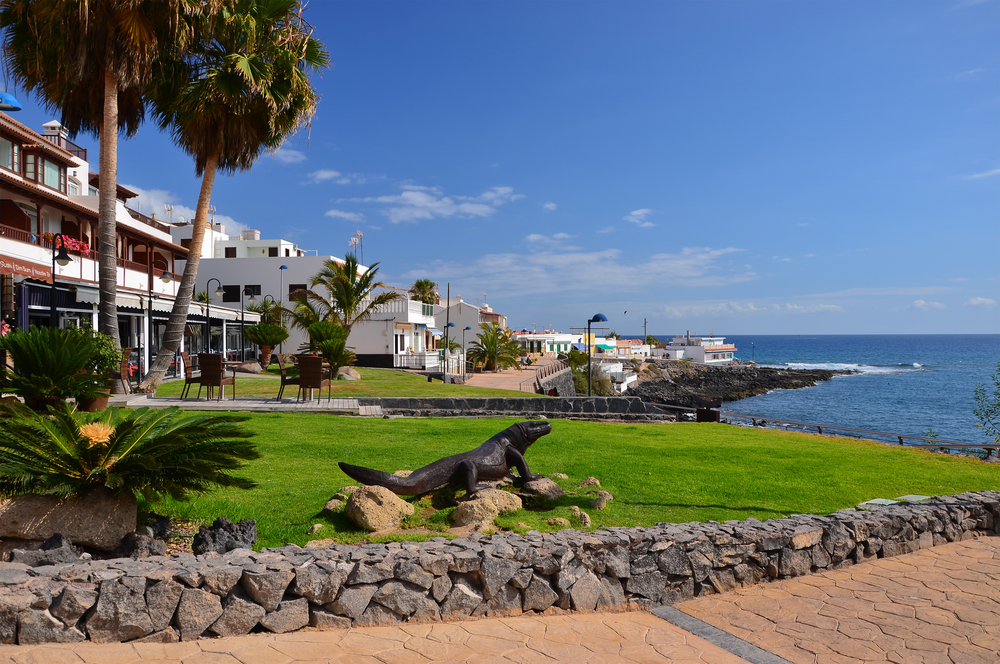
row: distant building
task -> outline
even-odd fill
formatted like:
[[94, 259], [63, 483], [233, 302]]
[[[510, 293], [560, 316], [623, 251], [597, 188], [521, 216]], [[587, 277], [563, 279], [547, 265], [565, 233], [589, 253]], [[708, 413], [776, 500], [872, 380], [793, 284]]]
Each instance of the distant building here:
[[708, 337], [692, 337], [689, 330], [686, 335], [676, 335], [665, 347], [653, 349], [652, 353], [653, 357], [675, 360], [689, 359], [698, 364], [714, 365], [731, 364], [737, 349], [735, 345], [725, 343], [725, 337], [717, 337], [713, 335]]

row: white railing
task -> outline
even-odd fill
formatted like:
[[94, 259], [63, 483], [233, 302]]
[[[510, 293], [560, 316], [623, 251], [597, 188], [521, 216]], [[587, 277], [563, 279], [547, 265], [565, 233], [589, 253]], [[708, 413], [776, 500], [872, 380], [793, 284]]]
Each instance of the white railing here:
[[400, 368], [426, 370], [437, 370], [440, 366], [440, 361], [438, 351], [426, 351], [413, 353], [393, 355], [393, 367]]

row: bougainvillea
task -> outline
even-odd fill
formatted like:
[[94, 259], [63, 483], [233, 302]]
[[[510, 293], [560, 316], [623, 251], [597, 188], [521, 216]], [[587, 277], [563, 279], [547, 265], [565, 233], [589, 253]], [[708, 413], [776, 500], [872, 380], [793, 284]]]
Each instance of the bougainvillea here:
[[91, 251], [90, 245], [81, 241], [64, 234], [55, 235], [46, 231], [42, 236], [45, 241], [51, 244], [55, 243], [55, 246], [65, 246], [67, 250], [77, 252], [85, 256], [89, 256]]

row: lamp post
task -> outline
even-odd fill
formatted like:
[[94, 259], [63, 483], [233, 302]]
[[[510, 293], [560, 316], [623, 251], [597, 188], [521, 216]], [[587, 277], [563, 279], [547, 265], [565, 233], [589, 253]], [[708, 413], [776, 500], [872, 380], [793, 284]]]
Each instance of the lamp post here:
[[[50, 326], [54, 329], [59, 327], [59, 319], [57, 309], [56, 268], [56, 264], [63, 267], [69, 264], [72, 260], [68, 254], [61, 234], [59, 235], [53, 235], [52, 246], [52, 287], [50, 301]], [[56, 248], [56, 241], [58, 237], [59, 243], [58, 254]]]
[[240, 330], [241, 344], [240, 361], [245, 363], [245, 341], [244, 334], [245, 320], [244, 299], [248, 294], [250, 305], [254, 305], [256, 302], [254, 295], [253, 289], [248, 286], [243, 289], [241, 296], [241, 323]]
[[152, 316], [153, 282], [153, 269], [158, 264], [162, 266], [162, 270], [161, 281], [165, 284], [170, 283], [171, 277], [168, 271], [169, 265], [163, 260], [155, 259], [150, 262], [148, 281], [148, 290], [147, 294], [148, 306], [146, 332], [146, 352], [144, 353], [147, 364], [151, 361], [153, 328]]
[[[287, 265], [282, 265], [278, 268], [279, 270], [279, 293], [286, 297], [282, 299], [287, 299], [288, 294], [284, 292], [283, 285], [283, 271], [287, 270], [289, 269]], [[280, 322], [283, 326], [283, 320], [284, 316], [283, 312], [280, 312]], [[279, 344], [279, 354], [283, 353], [283, 344]]]
[[456, 324], [453, 322], [448, 322], [446, 326], [444, 357], [444, 382], [447, 383], [447, 377], [449, 360], [450, 350], [450, 330], [447, 328], [455, 328]]
[[751, 342], [752, 350], [752, 361], [755, 362], [755, 349], [754, 342]]
[[6, 92], [0, 93], [0, 111], [8, 112], [13, 112], [22, 110], [22, 107], [19, 101], [12, 95]]
[[[206, 319], [205, 351], [211, 353], [211, 348], [210, 344], [211, 338], [210, 313], [210, 303], [206, 303], [207, 310]], [[214, 281], [218, 284], [214, 294], [221, 298], [224, 294], [223, 288], [220, 280], [216, 278], [211, 278], [206, 284], [206, 291], [209, 290], [211, 282]], [[210, 295], [208, 299], [210, 300]]]
[[600, 313], [596, 313], [587, 323], [587, 337], [588, 359], [588, 396], [592, 396], [592, 384], [591, 361], [591, 357], [592, 353], [591, 348], [592, 344], [591, 339], [591, 324], [597, 322], [605, 322], [608, 320], [606, 316]]
[[462, 343], [463, 355], [462, 353], [463, 361], [462, 367], [463, 371], [463, 385], [465, 381], [466, 361], [466, 353], [465, 336], [465, 332], [472, 330], [471, 326], [466, 326], [463, 330]]

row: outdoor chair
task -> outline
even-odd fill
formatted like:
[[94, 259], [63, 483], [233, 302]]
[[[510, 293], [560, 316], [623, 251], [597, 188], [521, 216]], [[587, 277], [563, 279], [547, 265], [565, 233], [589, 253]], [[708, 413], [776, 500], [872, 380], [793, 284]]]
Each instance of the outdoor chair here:
[[201, 376], [194, 377], [190, 360], [187, 352], [181, 352], [180, 355], [182, 359], [184, 367], [185, 381], [180, 397], [182, 399], [186, 398], [189, 394], [192, 385], [199, 385], [199, 391], [195, 399], [200, 398], [200, 394], [202, 387]]
[[223, 356], [219, 354], [200, 353], [198, 357], [201, 370], [200, 385], [207, 388], [206, 398], [211, 399], [215, 388], [219, 387], [219, 394], [217, 400], [221, 401], [225, 385], [233, 385], [233, 400], [235, 400], [235, 369], [232, 376], [226, 376], [223, 361]]
[[328, 399], [332, 399], [332, 383], [323, 367], [323, 357], [299, 356], [298, 360], [299, 374], [299, 390], [296, 401], [298, 402], [304, 390], [309, 389], [311, 399], [312, 389], [319, 389], [320, 393], [319, 398], [321, 397], [323, 387], [328, 388]]
[[281, 401], [286, 385], [300, 385], [301, 377], [288, 377], [287, 372], [287, 368], [281, 353], [276, 354], [281, 376], [281, 381], [279, 391], [276, 398], [276, 401]]
[[130, 368], [129, 361], [132, 348], [122, 348], [122, 359], [120, 363], [119, 371], [115, 371], [109, 372], [109, 378], [120, 381], [124, 393], [127, 394], [131, 393], [130, 378]]

